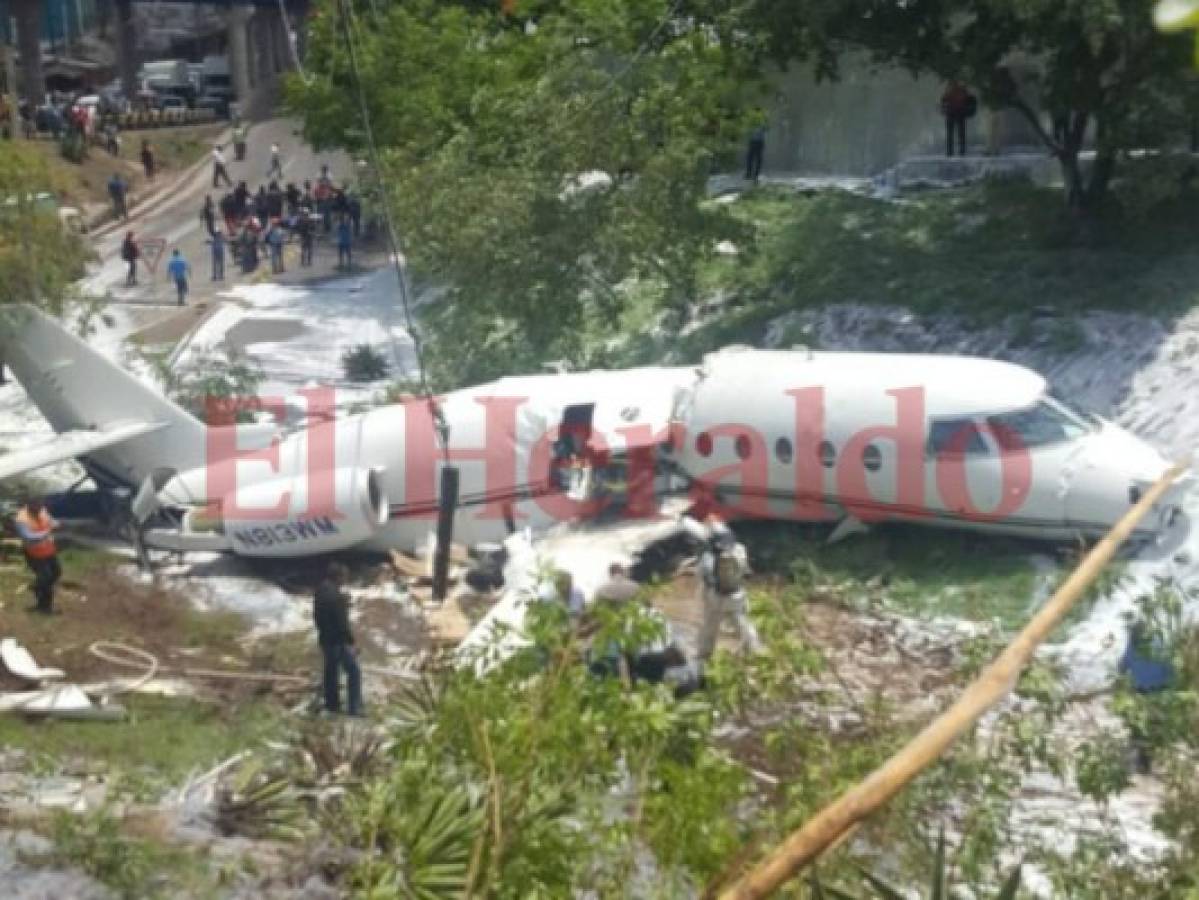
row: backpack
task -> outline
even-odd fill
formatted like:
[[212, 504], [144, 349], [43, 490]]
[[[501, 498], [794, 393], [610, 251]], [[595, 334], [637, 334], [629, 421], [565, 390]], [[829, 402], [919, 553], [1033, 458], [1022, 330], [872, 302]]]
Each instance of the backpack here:
[[715, 551], [713, 567], [713, 578], [716, 589], [720, 594], [729, 595], [734, 594], [742, 589], [744, 574], [740, 561], [733, 552], [727, 552]]

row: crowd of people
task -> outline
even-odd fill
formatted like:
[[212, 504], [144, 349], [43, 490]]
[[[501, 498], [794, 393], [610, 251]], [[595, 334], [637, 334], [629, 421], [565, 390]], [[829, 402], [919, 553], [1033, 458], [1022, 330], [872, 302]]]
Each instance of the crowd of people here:
[[[347, 184], [337, 185], [327, 165], [322, 165], [319, 176], [302, 182], [284, 181], [283, 154], [277, 143], [270, 146], [269, 166], [263, 181], [254, 191], [247, 180], [233, 181], [223, 146], [217, 144], [211, 150], [212, 188], [225, 190], [220, 195], [207, 194], [198, 213], [211, 251], [211, 281], [224, 281], [227, 261], [230, 257], [245, 275], [254, 272], [268, 258], [272, 275], [285, 272], [285, 247], [298, 244], [300, 267], [313, 266], [315, 243], [320, 239], [332, 240], [337, 250], [337, 270], [348, 271], [353, 267], [354, 245], [361, 236], [363, 224], [361, 199]], [[179, 305], [184, 305], [190, 289], [191, 267], [179, 248], [172, 250], [167, 274], [176, 288]], [[138, 264], [144, 264], [144, 251], [134, 232], [129, 231], [121, 245], [121, 257], [128, 266], [126, 286], [138, 285]], [[116, 219], [128, 221], [128, 182], [117, 172], [107, 184]], [[248, 129], [238, 120], [232, 134], [235, 160], [245, 161]], [[156, 162], [153, 148], [147, 141], [142, 148], [142, 161], [148, 180], [153, 178]]]
[[277, 145], [272, 145], [267, 179], [254, 192], [245, 180], [235, 182], [229, 177], [222, 147], [213, 148], [213, 188], [228, 187], [216, 202], [211, 194], [206, 197], [200, 213], [212, 250], [212, 279], [223, 279], [226, 252], [232, 252], [244, 273], [256, 271], [262, 255], [269, 257], [272, 274], [284, 272], [284, 247], [293, 243], [299, 246], [299, 264], [304, 267], [312, 266], [316, 239], [321, 236], [332, 238], [337, 246], [339, 271], [352, 268], [354, 242], [361, 236], [362, 208], [360, 198], [346, 185], [336, 186], [324, 164], [318, 179], [280, 184], [283, 173], [281, 154]]

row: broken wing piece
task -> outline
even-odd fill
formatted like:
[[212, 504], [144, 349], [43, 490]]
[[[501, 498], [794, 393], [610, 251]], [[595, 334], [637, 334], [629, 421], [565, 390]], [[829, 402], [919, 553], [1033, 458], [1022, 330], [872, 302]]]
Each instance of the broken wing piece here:
[[0, 639], [0, 660], [7, 671], [23, 681], [33, 684], [39, 684], [45, 681], [61, 680], [64, 676], [64, 671], [56, 668], [45, 668], [38, 665], [26, 648], [13, 638]]
[[78, 685], [62, 684], [36, 691], [9, 693], [0, 693], [0, 713], [15, 713], [28, 716], [42, 716], [54, 718], [101, 721], [117, 721], [123, 719], [126, 713], [124, 707], [118, 704], [95, 704]]
[[150, 422], [133, 422], [95, 431], [81, 430], [66, 431], [56, 436], [53, 440], [30, 448], [14, 451], [0, 455], [0, 479], [12, 477], [49, 465], [83, 456], [95, 450], [113, 445], [160, 430], [165, 424]]

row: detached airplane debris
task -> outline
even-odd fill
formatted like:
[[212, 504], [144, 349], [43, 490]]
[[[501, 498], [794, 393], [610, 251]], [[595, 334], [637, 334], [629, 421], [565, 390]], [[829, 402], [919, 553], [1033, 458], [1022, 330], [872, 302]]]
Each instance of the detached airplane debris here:
[[61, 669], [40, 667], [26, 648], [13, 638], [5, 638], [0, 641], [0, 660], [9, 672], [20, 679], [38, 687], [29, 691], [0, 692], [0, 713], [6, 713], [80, 720], [115, 721], [123, 719], [127, 711], [119, 704], [107, 702], [107, 697], [99, 694], [99, 702], [95, 702], [86, 690], [76, 684], [58, 684], [43, 686], [45, 681], [57, 681], [65, 677]]
[[[720, 507], [725, 516], [829, 521], [843, 534], [865, 522], [895, 521], [1055, 540], [1103, 535], [1168, 466], [1155, 449], [1108, 421], [1076, 412], [1049, 395], [1046, 379], [1021, 366], [990, 360], [948, 356], [728, 349], [707, 355], [701, 365], [513, 377], [448, 394], [433, 405], [419, 399], [337, 419], [331, 389], [316, 389], [260, 402], [277, 413], [278, 424], [236, 424], [231, 403], [213, 407], [220, 421], [205, 425], [37, 310], [17, 306], [0, 311], [0, 350], [7, 365], [60, 438], [50, 445], [0, 456], [0, 474], [11, 475], [76, 457], [100, 490], [127, 512], [136, 543], [167, 550], [223, 551], [250, 557], [292, 557], [346, 550], [414, 551], [425, 542], [438, 511], [437, 478], [447, 459], [461, 470], [453, 539], [468, 546], [500, 542], [519, 528], [538, 533], [557, 522], [623, 515], [653, 519], [663, 498], [685, 494]], [[1152, 539], [1180, 515], [1175, 493], [1144, 523], [1139, 536]], [[287, 417], [299, 407], [306, 412], [302, 422]], [[436, 436], [449, 435], [444, 455]]]
[[0, 661], [10, 673], [21, 680], [31, 684], [40, 684], [44, 682], [61, 680], [65, 674], [61, 669], [40, 667], [25, 647], [13, 638], [0, 639]]
[[62, 684], [33, 691], [0, 693], [0, 712], [15, 713], [28, 716], [43, 716], [53, 718], [94, 721], [120, 721], [126, 717], [125, 707], [115, 703], [96, 703], [79, 685]]

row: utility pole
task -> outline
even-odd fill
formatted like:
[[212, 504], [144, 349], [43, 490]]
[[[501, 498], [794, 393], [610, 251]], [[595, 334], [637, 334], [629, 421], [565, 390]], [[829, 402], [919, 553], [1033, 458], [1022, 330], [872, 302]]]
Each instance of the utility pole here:
[[23, 137], [22, 119], [19, 114], [19, 102], [16, 87], [16, 63], [14, 51], [8, 40], [8, 35], [4, 34], [3, 39], [0, 43], [0, 63], [4, 80], [4, 93], [10, 112], [10, 136], [14, 139]]
[[137, 49], [137, 38], [133, 12], [132, 0], [115, 0], [116, 23], [119, 69], [121, 88], [126, 100], [133, 103], [141, 86], [138, 82], [137, 76], [139, 64]]
[[250, 11], [243, 6], [230, 7], [228, 15], [227, 57], [233, 90], [236, 96], [239, 108], [245, 111], [248, 105], [252, 86], [249, 59], [247, 33]]
[[45, 102], [45, 85], [41, 53], [41, 30], [42, 8], [41, 0], [12, 0], [10, 8], [16, 21], [17, 43], [21, 61], [21, 76], [23, 93], [34, 110]]

